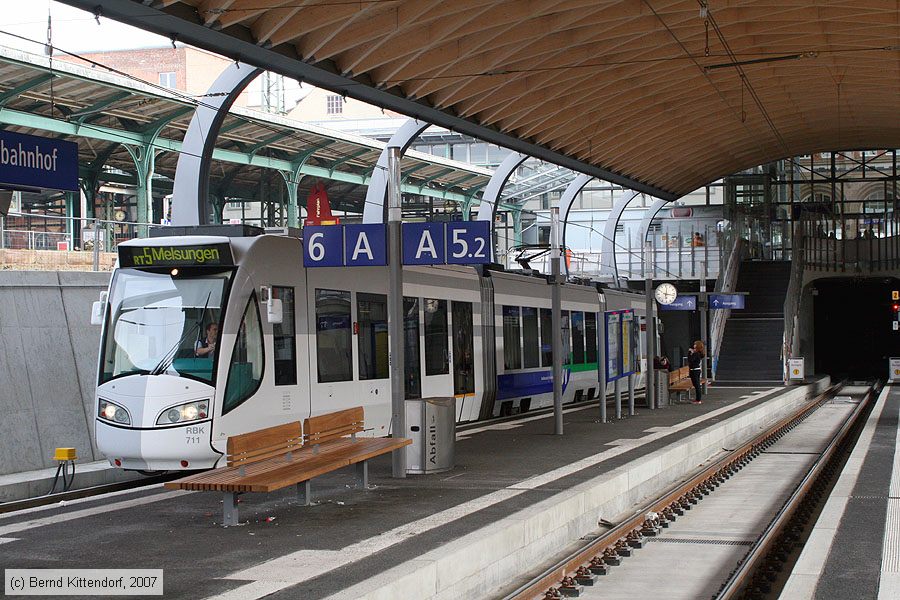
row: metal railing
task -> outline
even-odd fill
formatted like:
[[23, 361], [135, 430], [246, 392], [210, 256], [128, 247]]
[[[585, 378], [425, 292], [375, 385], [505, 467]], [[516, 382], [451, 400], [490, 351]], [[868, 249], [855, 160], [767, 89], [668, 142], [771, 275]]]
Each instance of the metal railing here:
[[822, 271], [841, 272], [872, 272], [900, 267], [900, 213], [890, 212], [884, 213], [845, 215], [839, 219], [823, 219], [809, 214], [800, 222], [798, 235], [802, 236], [806, 268]]

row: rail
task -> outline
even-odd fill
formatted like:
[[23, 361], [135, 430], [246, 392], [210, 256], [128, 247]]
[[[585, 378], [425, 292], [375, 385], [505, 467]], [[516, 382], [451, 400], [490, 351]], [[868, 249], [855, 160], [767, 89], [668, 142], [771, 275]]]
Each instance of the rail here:
[[575, 583], [571, 576], [585, 569], [587, 564], [593, 565], [602, 563], [604, 557], [617, 554], [617, 549], [628, 545], [628, 541], [643, 530], [655, 529], [651, 515], [658, 515], [663, 519], [684, 503], [694, 503], [699, 495], [704, 494], [760, 453], [766, 447], [836, 394], [842, 384], [835, 384], [788, 416], [784, 417], [768, 428], [684, 481], [669, 487], [654, 499], [646, 503], [610, 531], [591, 541], [558, 563], [504, 597], [504, 600], [532, 600], [538, 597], [553, 598], [558, 596], [551, 593], [555, 586], [574, 587]]
[[819, 477], [836, 454], [856, 423], [869, 405], [878, 385], [877, 382], [856, 406], [850, 417], [841, 427], [787, 500], [735, 570], [713, 599], [717, 600], [733, 600], [741, 594], [775, 545]]

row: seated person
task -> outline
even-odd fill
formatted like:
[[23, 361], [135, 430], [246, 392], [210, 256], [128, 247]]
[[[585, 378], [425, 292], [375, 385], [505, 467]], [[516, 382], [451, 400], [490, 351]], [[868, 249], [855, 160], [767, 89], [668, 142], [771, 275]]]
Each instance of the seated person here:
[[206, 334], [205, 338], [198, 340], [195, 345], [194, 352], [194, 356], [213, 359], [216, 348], [216, 344], [218, 332], [218, 324], [214, 322], [208, 324], [206, 327]]

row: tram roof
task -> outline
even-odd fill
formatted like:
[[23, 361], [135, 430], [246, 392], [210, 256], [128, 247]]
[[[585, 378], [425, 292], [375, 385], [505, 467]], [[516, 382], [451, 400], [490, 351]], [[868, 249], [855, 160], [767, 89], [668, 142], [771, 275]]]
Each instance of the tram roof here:
[[895, 0], [862, 0], [851, 2], [814, 2], [810, 0], [767, 0], [756, 2], [688, 0], [452, 0], [374, 0], [355, 2], [320, 0], [62, 0], [71, 4], [187, 42], [506, 146], [667, 199], [684, 194], [722, 176], [780, 158], [839, 148], [858, 149], [895, 146], [900, 130], [900, 20]]
[[[49, 132], [79, 142], [79, 163], [84, 167], [93, 163], [126, 173], [135, 172], [134, 161], [130, 151], [152, 142], [158, 152], [154, 172], [173, 178], [180, 146], [193, 113], [194, 101], [185, 95], [130, 78], [58, 60], [51, 62], [49, 58], [0, 46], [0, 126], [23, 133], [45, 135]], [[304, 175], [332, 180], [331, 199], [347, 203], [341, 209], [361, 212], [367, 181], [385, 144], [376, 140], [234, 106], [223, 124], [223, 132], [217, 140], [211, 188], [226, 180], [234, 191], [259, 187], [261, 169], [290, 170], [292, 164], [309, 155], [304, 164]], [[457, 200], [475, 194], [489, 182], [491, 170], [410, 150], [400, 166], [407, 174], [407, 191]], [[104, 172], [104, 179], [116, 181], [116, 173]]]

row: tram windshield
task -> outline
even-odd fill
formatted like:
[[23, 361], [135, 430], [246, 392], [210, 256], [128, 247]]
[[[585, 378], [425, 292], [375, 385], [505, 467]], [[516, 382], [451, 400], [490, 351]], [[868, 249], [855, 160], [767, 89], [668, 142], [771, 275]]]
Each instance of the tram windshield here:
[[211, 273], [207, 270], [189, 269], [174, 269], [170, 272], [150, 272], [133, 269], [121, 269], [116, 272], [109, 299], [109, 322], [105, 332], [100, 383], [128, 374], [156, 374], [165, 373], [213, 382], [217, 340], [215, 333], [224, 316], [223, 303], [231, 276], [230, 270]]

